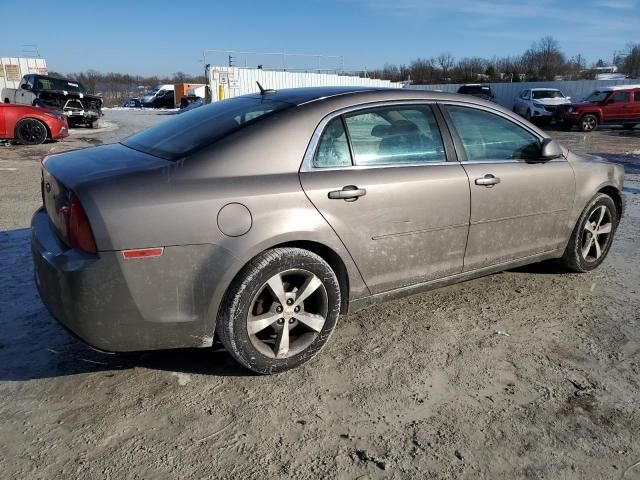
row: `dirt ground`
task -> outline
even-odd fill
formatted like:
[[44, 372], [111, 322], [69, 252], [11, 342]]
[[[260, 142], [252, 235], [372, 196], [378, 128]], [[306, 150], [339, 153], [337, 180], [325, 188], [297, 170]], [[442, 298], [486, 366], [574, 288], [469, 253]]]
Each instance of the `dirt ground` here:
[[341, 319], [329, 344], [316, 359], [299, 369], [275, 376], [255, 376], [237, 366], [223, 350], [185, 350], [123, 355], [98, 354], [67, 334], [45, 311], [34, 287], [28, 240], [29, 216], [40, 204], [38, 159], [45, 153], [115, 141], [166, 116], [141, 112], [108, 111], [101, 130], [74, 130], [70, 140], [36, 147], [0, 146], [0, 477], [10, 479], [63, 478], [245, 478], [624, 479], [640, 479], [640, 130], [605, 129], [590, 134], [551, 132], [569, 147], [626, 163], [627, 210], [608, 259], [591, 274], [572, 274], [547, 263], [509, 271], [377, 306]]

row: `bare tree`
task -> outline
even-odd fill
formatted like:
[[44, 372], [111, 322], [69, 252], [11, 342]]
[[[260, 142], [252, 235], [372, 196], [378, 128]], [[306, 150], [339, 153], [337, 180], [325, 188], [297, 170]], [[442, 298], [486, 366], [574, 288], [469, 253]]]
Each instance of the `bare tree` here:
[[640, 77], [640, 44], [634, 44], [630, 43], [628, 46], [628, 53], [624, 60], [622, 67], [622, 71], [627, 74], [633, 77]]
[[446, 81], [450, 78], [450, 71], [455, 64], [455, 60], [453, 56], [448, 52], [444, 52], [436, 57], [436, 61], [441, 70], [442, 75], [442, 79]]

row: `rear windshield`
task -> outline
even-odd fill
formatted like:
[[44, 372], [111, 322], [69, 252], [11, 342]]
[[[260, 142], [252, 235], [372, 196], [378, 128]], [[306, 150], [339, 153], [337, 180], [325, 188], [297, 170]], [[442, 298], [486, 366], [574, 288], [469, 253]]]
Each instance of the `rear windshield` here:
[[458, 93], [464, 94], [479, 95], [484, 95], [491, 96], [491, 91], [490, 87], [486, 86], [463, 86], [459, 88]]
[[126, 139], [122, 144], [128, 147], [165, 159], [175, 161], [211, 144], [247, 124], [255, 122], [273, 112], [279, 111], [292, 106], [291, 104], [254, 97], [236, 97], [192, 110], [145, 130]]
[[43, 90], [58, 90], [74, 92], [86, 93], [84, 86], [81, 83], [70, 80], [48, 77], [36, 77], [36, 89]]

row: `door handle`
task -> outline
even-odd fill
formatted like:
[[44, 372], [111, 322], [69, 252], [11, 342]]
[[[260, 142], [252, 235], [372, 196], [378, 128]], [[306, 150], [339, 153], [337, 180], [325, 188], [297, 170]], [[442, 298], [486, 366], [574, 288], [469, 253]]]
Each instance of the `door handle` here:
[[331, 191], [327, 194], [329, 199], [342, 199], [348, 202], [356, 201], [360, 197], [366, 195], [366, 189], [361, 189], [354, 185], [348, 185], [339, 190]]
[[485, 177], [475, 179], [475, 184], [489, 187], [489, 188], [494, 186], [495, 185], [500, 183], [500, 178], [495, 176], [491, 174], [488, 174], [484, 176]]

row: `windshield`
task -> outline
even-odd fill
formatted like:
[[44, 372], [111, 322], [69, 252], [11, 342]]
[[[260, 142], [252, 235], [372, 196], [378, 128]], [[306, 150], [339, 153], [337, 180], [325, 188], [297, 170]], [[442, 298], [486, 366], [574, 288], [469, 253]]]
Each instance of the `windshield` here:
[[159, 90], [158, 88], [154, 88], [156, 89], [151, 89], [144, 92], [142, 96], [152, 96], [156, 94]]
[[258, 121], [272, 112], [279, 111], [292, 106], [291, 104], [253, 97], [236, 97], [193, 110], [185, 113], [175, 118], [161, 123], [132, 136], [121, 143], [125, 146], [169, 160], [175, 161], [211, 144], [248, 124]]
[[543, 99], [560, 98], [564, 98], [564, 95], [558, 90], [532, 90], [533, 98], [536, 99]]
[[69, 80], [47, 77], [38, 77], [36, 87], [39, 90], [57, 90], [73, 92], [86, 93], [86, 91], [84, 87], [81, 83]]
[[604, 101], [604, 100], [610, 92], [608, 91], [595, 91], [587, 97], [585, 98], [585, 102], [591, 102], [596, 103]]
[[458, 93], [465, 94], [476, 95], [491, 96], [491, 91], [490, 87], [486, 86], [463, 86], [459, 88]]

